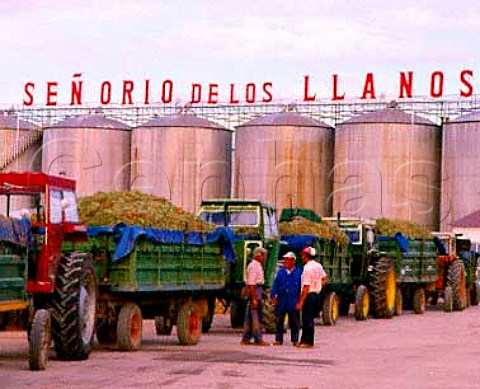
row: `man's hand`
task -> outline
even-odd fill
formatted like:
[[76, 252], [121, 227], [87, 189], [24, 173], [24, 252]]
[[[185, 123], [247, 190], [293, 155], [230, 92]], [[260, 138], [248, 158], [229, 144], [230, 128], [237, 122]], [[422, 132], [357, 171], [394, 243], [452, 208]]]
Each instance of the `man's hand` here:
[[257, 299], [253, 299], [255, 300], [252, 300], [252, 308], [255, 310], [257, 310], [259, 305], [259, 303]]

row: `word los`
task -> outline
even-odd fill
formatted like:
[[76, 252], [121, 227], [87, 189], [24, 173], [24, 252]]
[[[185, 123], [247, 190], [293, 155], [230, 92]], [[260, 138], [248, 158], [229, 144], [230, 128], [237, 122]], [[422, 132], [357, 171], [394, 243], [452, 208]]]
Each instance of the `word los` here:
[[[272, 103], [274, 99], [274, 86], [272, 81], [260, 83], [250, 83], [239, 85], [232, 83], [225, 85], [214, 83], [203, 84], [199, 83], [192, 83], [189, 88], [188, 104], [218, 104], [222, 103], [232, 105], [239, 104]], [[131, 80], [123, 80], [120, 85], [114, 86], [111, 81], [103, 81], [99, 86], [98, 102], [102, 105], [108, 105], [121, 101], [121, 105], [133, 105], [138, 103], [148, 105], [155, 101], [165, 104], [173, 103], [177, 99], [174, 82], [170, 79], [163, 80], [153, 93], [151, 80], [147, 79], [136, 83]], [[82, 73], [73, 74], [69, 92], [69, 105], [78, 107], [84, 103], [84, 82], [81, 78]], [[398, 87], [398, 98], [412, 98], [414, 94], [414, 71], [399, 72]], [[465, 98], [473, 96], [474, 92], [474, 74], [472, 69], [465, 69], [458, 74], [459, 96]], [[444, 96], [445, 74], [440, 71], [433, 71], [427, 79], [429, 87], [428, 93], [431, 98], [440, 98]], [[366, 73], [364, 78], [360, 80], [361, 87], [357, 96], [364, 100], [373, 100], [377, 98], [374, 73]], [[320, 100], [309, 75], [303, 76], [302, 94], [301, 99], [305, 102], [312, 102]], [[330, 100], [335, 101], [345, 100], [347, 93], [342, 89], [341, 80], [338, 74], [331, 74], [331, 81]], [[57, 106], [59, 93], [60, 83], [56, 81], [46, 82], [46, 97], [44, 101], [47, 106]], [[36, 83], [27, 81], [24, 86], [23, 106], [32, 106], [36, 103], [35, 95]], [[113, 96], [120, 96], [120, 100], [114, 101]]]

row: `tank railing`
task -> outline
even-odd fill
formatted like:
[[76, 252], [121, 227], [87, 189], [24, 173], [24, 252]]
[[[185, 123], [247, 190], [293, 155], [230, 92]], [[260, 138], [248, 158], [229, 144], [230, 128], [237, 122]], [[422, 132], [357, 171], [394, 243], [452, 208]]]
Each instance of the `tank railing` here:
[[42, 137], [42, 131], [28, 131], [27, 135], [23, 134], [18, 139], [18, 144], [16, 142], [14, 147], [9, 148], [5, 148], [5, 152], [3, 156], [3, 160], [0, 166], [0, 170], [3, 170], [17, 159], [35, 143], [39, 141]]

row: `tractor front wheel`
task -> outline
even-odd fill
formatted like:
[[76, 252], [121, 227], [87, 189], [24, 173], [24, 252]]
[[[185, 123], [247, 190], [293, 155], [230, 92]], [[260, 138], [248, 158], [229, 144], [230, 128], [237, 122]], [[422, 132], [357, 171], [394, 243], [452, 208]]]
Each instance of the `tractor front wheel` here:
[[423, 287], [419, 287], [415, 289], [413, 297], [413, 301], [414, 313], [417, 314], [422, 314], [425, 312], [426, 300], [425, 294], [425, 290]]
[[46, 368], [48, 357], [49, 349], [51, 342], [51, 321], [50, 312], [45, 309], [38, 309], [35, 313], [30, 331], [29, 342], [29, 367], [31, 371], [43, 370]]
[[331, 326], [335, 325], [339, 314], [339, 301], [338, 297], [335, 292], [329, 292], [325, 297], [323, 302], [322, 313], [323, 321], [324, 325]]
[[366, 286], [360, 285], [357, 289], [355, 303], [355, 317], [358, 321], [367, 319], [370, 307], [370, 302], [368, 290]]

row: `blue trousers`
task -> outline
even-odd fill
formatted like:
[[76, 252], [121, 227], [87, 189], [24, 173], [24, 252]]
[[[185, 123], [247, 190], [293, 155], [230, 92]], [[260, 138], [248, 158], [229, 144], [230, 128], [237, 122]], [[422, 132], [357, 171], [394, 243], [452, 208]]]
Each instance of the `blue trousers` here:
[[285, 318], [288, 314], [288, 322], [291, 334], [291, 342], [298, 342], [299, 337], [300, 315], [298, 311], [294, 309], [289, 310], [285, 309], [279, 309], [277, 306], [276, 313], [276, 331], [275, 340], [279, 342], [283, 342], [284, 326]]
[[253, 338], [256, 343], [262, 341], [263, 324], [262, 323], [263, 316], [262, 312], [263, 308], [263, 303], [259, 300], [257, 309], [253, 309], [252, 304], [250, 299], [247, 303], [244, 321], [244, 327], [243, 340], [248, 341]]

